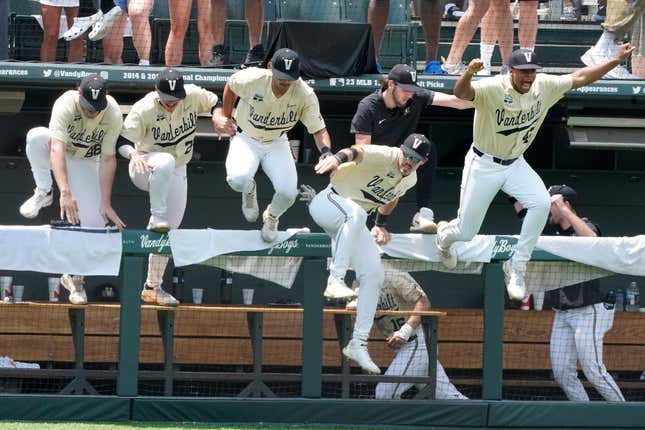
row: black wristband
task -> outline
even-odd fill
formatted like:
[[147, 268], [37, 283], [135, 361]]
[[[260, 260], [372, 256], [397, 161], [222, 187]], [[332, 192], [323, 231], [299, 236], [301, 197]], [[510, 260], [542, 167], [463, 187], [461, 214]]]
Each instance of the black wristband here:
[[383, 227], [387, 226], [387, 220], [389, 216], [381, 213], [377, 211], [376, 215], [375, 224], [376, 226]]
[[513, 204], [517, 202], [517, 199], [515, 197], [509, 196], [508, 195], [507, 199], [510, 204]]
[[327, 146], [323, 146], [320, 151], [321, 155], [323, 155], [331, 152], [331, 148]]
[[348, 155], [341, 150], [341, 151], [337, 152], [334, 156], [338, 160], [340, 164], [347, 162], [349, 159]]
[[350, 149], [352, 153], [352, 160], [356, 160], [358, 156], [358, 150], [356, 148], [352, 147]]

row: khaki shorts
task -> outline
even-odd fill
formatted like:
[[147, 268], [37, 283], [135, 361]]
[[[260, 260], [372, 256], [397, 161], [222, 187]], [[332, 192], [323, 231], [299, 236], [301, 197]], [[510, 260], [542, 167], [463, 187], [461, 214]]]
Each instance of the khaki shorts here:
[[605, 30], [614, 34], [614, 39], [617, 43], [621, 43], [626, 34], [631, 32], [634, 25], [645, 10], [645, 0], [607, 0], [607, 14], [605, 22], [602, 25]]
[[636, 48], [632, 55], [635, 56], [645, 56], [645, 14], [643, 14], [634, 26], [632, 34], [632, 44]]

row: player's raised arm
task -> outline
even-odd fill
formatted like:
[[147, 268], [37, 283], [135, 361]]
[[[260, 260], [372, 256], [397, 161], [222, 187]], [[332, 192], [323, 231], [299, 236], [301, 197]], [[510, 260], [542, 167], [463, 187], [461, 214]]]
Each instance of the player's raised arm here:
[[466, 71], [460, 76], [455, 85], [454, 92], [455, 96], [463, 100], [472, 101], [475, 96], [475, 90], [472, 84], [472, 77], [479, 71], [483, 69], [483, 61], [477, 58], [470, 61]]
[[322, 174], [335, 171], [342, 163], [353, 161], [357, 163], [361, 161], [365, 150], [359, 146], [353, 146], [350, 148], [346, 148], [339, 151], [332, 157], [327, 157], [319, 161], [314, 168], [315, 172], [318, 174]]

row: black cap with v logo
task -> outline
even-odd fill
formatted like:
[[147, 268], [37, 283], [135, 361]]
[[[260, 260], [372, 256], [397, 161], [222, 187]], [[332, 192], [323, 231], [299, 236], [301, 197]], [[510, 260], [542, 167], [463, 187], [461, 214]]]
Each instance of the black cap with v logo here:
[[522, 48], [523, 49], [518, 49], [512, 52], [508, 62], [508, 67], [520, 70], [535, 69], [541, 69], [542, 67], [539, 63], [538, 57], [536, 53], [530, 49]]
[[277, 79], [284, 80], [296, 80], [300, 77], [299, 58], [296, 52], [287, 48], [283, 48], [276, 51], [272, 57], [271, 64], [273, 74]]
[[97, 74], [89, 74], [82, 79], [79, 88], [79, 102], [83, 110], [90, 112], [99, 112], [106, 108], [107, 104], [107, 86], [106, 80], [101, 77]]
[[183, 76], [180, 72], [173, 68], [168, 67], [162, 70], [157, 77], [156, 85], [156, 89], [159, 96], [163, 101], [176, 101], [184, 99], [186, 95]]

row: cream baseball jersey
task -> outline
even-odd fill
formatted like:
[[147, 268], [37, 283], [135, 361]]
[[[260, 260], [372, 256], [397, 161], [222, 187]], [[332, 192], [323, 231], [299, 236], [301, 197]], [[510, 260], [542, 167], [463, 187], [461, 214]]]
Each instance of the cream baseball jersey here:
[[136, 150], [144, 153], [157, 152], [169, 153], [175, 157], [177, 167], [185, 165], [191, 160], [198, 116], [202, 113], [209, 113], [219, 100], [214, 93], [192, 84], [185, 85], [186, 97], [180, 101], [172, 113], [164, 109], [156, 91], [151, 92], [134, 104], [123, 125], [122, 136], [135, 144]]
[[385, 204], [405, 194], [405, 192], [416, 184], [417, 179], [416, 171], [407, 176], [403, 176], [399, 169], [398, 155], [401, 150], [397, 147], [390, 147], [378, 145], [366, 145], [361, 147], [364, 151], [363, 158], [357, 163], [353, 161], [340, 165], [331, 179], [332, 186], [338, 194], [353, 201], [363, 208], [368, 213]]
[[79, 94], [77, 90], [69, 90], [59, 97], [53, 104], [49, 127], [52, 137], [66, 144], [66, 151], [74, 157], [88, 159], [96, 158], [102, 154], [115, 155], [116, 142], [123, 122], [119, 106], [113, 97], [107, 96], [108, 103], [106, 108], [99, 113], [95, 118], [90, 118], [85, 115], [79, 104]]
[[556, 76], [538, 73], [529, 91], [525, 94], [518, 93], [512, 86], [510, 75], [501, 75], [476, 81], [472, 84], [475, 90], [475, 97], [473, 101], [475, 108], [473, 128], [473, 143], [480, 150], [491, 155], [504, 159], [516, 158], [523, 154], [533, 141], [550, 108], [572, 87], [572, 79], [570, 75]]
[[233, 74], [229, 79], [228, 84], [231, 89], [239, 98], [237, 106], [233, 114], [238, 126], [250, 137], [261, 142], [270, 142], [275, 140], [295, 126], [300, 120], [312, 135], [326, 127], [320, 112], [318, 100], [312, 88], [299, 78], [280, 98], [275, 96], [271, 88], [272, 74], [271, 70], [256, 68], [248, 68]]
[[[421, 288], [408, 272], [386, 272], [384, 284], [380, 292], [377, 310], [412, 310], [419, 298], [427, 296]], [[378, 328], [386, 338], [389, 337], [406, 323], [407, 317], [403, 316], [389, 315], [382, 315], [375, 318], [375, 322]]]

